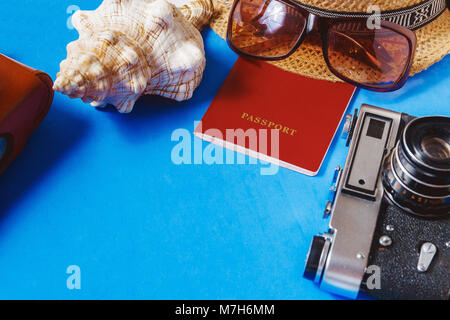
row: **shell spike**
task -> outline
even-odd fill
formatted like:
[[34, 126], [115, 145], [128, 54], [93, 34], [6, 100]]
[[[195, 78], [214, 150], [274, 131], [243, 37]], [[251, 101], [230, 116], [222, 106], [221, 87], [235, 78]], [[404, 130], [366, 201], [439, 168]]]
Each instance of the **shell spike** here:
[[173, 4], [179, 9], [189, 22], [191, 22], [198, 30], [202, 30], [203, 27], [208, 23], [212, 16], [214, 12], [214, 8], [213, 4], [211, 0], [168, 0]]

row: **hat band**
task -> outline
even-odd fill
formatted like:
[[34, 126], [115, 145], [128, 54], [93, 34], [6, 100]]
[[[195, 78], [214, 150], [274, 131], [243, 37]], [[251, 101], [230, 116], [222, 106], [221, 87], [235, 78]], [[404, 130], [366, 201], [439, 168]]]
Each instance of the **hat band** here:
[[[446, 0], [427, 0], [418, 4], [404, 8], [381, 12], [379, 17], [383, 20], [392, 22], [400, 25], [412, 30], [419, 28], [429, 23], [438, 17], [443, 12], [446, 10]], [[299, 6], [303, 7], [313, 14], [324, 17], [331, 18], [369, 18], [373, 16], [373, 13], [345, 12], [331, 11], [303, 4], [297, 1], [296, 2]]]

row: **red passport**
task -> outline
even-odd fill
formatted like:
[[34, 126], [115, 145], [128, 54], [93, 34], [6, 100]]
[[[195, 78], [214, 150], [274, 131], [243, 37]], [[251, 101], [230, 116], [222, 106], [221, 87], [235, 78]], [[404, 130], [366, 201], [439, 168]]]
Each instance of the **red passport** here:
[[308, 78], [278, 68], [265, 62], [244, 59], [239, 57], [194, 133], [198, 137], [218, 145], [309, 175], [317, 174], [344, 115], [355, 89], [352, 85]]

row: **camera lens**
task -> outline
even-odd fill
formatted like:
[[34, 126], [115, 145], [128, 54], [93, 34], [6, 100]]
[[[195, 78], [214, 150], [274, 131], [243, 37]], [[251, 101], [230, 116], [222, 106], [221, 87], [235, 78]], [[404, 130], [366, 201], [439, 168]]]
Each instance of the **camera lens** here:
[[450, 157], [450, 147], [449, 143], [440, 138], [436, 137], [429, 137], [431, 138], [426, 138], [422, 140], [421, 146], [427, 156], [434, 159], [438, 160], [442, 160], [449, 159]]
[[387, 197], [398, 206], [410, 213], [416, 214], [425, 217], [440, 217], [447, 216], [450, 212], [450, 117], [436, 116], [417, 118], [407, 124], [396, 146], [385, 159], [382, 175]]

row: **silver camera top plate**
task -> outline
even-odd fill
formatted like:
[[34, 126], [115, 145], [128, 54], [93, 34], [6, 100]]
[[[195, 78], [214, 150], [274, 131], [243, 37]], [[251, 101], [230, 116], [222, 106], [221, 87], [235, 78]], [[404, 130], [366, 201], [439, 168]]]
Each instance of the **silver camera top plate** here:
[[331, 245], [328, 251], [328, 258], [323, 270], [322, 280], [320, 286], [324, 290], [352, 298], [356, 298], [360, 290], [366, 267], [383, 194], [383, 189], [380, 177], [381, 167], [384, 157], [394, 146], [401, 122], [401, 113], [391, 111], [367, 105], [362, 105], [359, 114], [354, 130], [345, 166], [339, 184], [335, 201], [331, 213], [328, 236], [331, 237]]

